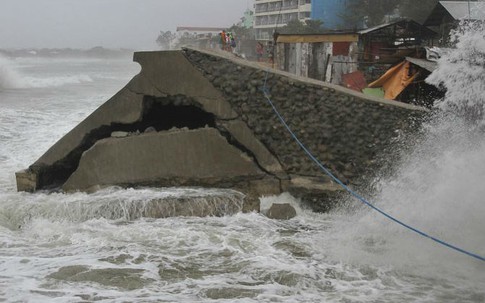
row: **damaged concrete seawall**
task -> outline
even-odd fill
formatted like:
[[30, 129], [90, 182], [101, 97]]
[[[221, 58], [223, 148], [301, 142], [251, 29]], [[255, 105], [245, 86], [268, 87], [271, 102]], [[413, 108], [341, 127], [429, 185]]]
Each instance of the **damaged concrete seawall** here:
[[[414, 129], [425, 112], [420, 108], [399, 103], [367, 98], [360, 94], [313, 80], [299, 78], [283, 72], [269, 71], [260, 66], [225, 53], [218, 54], [186, 49], [182, 51], [150, 52], [136, 52], [134, 58], [143, 68], [126, 86], [61, 139], [27, 169], [16, 174], [18, 190], [29, 191], [61, 187], [66, 191], [81, 190], [86, 191], [110, 185], [133, 186], [196, 186], [233, 188], [248, 194], [247, 210], [257, 209], [257, 197], [286, 191], [312, 199], [334, 193], [336, 188], [303, 153], [280, 123], [260, 91], [265, 83], [270, 90], [271, 98], [291, 127], [314, 154], [328, 165], [336, 175], [351, 183], [373, 168], [379, 153], [386, 148], [395, 137], [397, 129], [404, 132]], [[113, 132], [126, 133], [121, 137], [111, 137]]]

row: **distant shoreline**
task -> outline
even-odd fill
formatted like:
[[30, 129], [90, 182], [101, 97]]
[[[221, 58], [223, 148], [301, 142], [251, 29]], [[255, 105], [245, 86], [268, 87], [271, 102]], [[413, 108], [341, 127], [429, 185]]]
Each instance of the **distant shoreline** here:
[[100, 47], [95, 47], [88, 49], [57, 48], [44, 48], [40, 49], [34, 48], [12, 49], [0, 49], [0, 55], [8, 57], [49, 57], [47, 58], [78, 57], [103, 58], [110, 59], [131, 57], [135, 51], [131, 49], [112, 49]]

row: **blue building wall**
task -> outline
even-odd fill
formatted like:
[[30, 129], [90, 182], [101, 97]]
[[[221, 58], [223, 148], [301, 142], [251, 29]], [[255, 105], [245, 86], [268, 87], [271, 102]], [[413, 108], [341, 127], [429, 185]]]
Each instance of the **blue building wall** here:
[[345, 11], [346, 0], [312, 0], [312, 4], [311, 19], [316, 20], [318, 19], [324, 22], [323, 26], [327, 29], [338, 29], [344, 26], [343, 22], [339, 16], [341, 14]]

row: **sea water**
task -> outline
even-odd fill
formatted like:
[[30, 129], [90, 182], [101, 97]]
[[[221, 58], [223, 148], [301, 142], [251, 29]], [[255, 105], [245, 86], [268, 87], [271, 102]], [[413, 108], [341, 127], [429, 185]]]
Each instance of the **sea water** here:
[[[297, 210], [297, 217], [287, 221], [272, 220], [259, 213], [240, 213], [219, 217], [179, 217], [155, 219], [129, 215], [135, 207], [153, 198], [227, 199], [227, 203], [237, 203], [241, 198], [236, 192], [193, 188], [137, 189], [108, 188], [92, 194], [80, 193], [69, 194], [41, 192], [32, 194], [16, 192], [14, 172], [27, 167], [42, 155], [48, 148], [126, 84], [140, 69], [131, 59], [107, 60], [83, 58], [18, 58], [0, 58], [0, 301], [11, 302], [373, 302], [485, 302], [485, 263], [456, 252], [411, 232], [352, 200], [342, 201], [342, 207], [328, 214], [313, 213], [300, 206], [299, 202], [286, 193], [275, 197], [261, 197], [263, 212], [272, 203], [291, 203]], [[443, 114], [426, 124], [420, 137], [396, 165], [399, 169], [392, 176], [380, 175], [375, 182], [376, 190], [369, 198], [381, 208], [409, 224], [443, 240], [485, 256], [485, 186], [485, 137], [479, 126], [458, 115]], [[483, 78], [475, 77], [480, 83], [462, 83], [463, 79], [470, 79], [468, 71], [478, 67], [472, 62], [469, 69], [445, 63], [434, 79], [448, 86], [450, 94], [443, 104], [450, 105], [457, 90], [464, 90], [473, 104], [483, 104]], [[470, 56], [485, 54], [483, 44], [475, 43]], [[469, 50], [470, 43], [465, 43], [459, 51]], [[450, 67], [456, 77], [450, 80]], [[483, 33], [474, 33], [483, 39]]]

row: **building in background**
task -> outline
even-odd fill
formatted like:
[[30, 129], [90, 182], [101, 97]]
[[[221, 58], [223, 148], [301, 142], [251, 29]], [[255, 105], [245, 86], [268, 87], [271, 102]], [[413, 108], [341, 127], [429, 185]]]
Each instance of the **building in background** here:
[[245, 28], [249, 28], [248, 29], [253, 27], [254, 19], [254, 13], [252, 10], [248, 9], [244, 12], [244, 16], [242, 17], [240, 22], [239, 25]]
[[311, 0], [256, 0], [254, 5], [255, 11], [254, 26], [256, 38], [258, 40], [271, 40], [273, 39], [272, 35], [276, 29], [284, 26], [291, 20], [298, 20], [302, 21], [309, 20], [311, 16]]
[[254, 23], [254, 27], [257, 40], [273, 40], [273, 34], [277, 29], [282, 27], [292, 20], [299, 20], [303, 22], [307, 20], [319, 20], [323, 21], [325, 29], [337, 29], [342, 26], [341, 17], [346, 5], [347, 0], [255, 0], [254, 10], [255, 8]]

